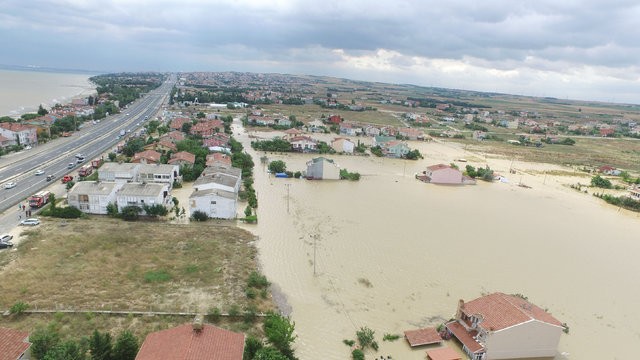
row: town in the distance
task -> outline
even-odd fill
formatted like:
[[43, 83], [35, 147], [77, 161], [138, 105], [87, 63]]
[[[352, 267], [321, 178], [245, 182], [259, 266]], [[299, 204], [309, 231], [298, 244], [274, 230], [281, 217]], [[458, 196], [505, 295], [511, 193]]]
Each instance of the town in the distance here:
[[[634, 252], [618, 245], [637, 235], [640, 210], [640, 105], [531, 97], [313, 76], [232, 72], [146, 73], [105, 74], [89, 78], [95, 91], [51, 106], [38, 104], [38, 111], [0, 117], [0, 233], [0, 359], [65, 359], [144, 360], [429, 359], [436, 360], [547, 359], [563, 360], [583, 358], [602, 336], [617, 343], [637, 343], [639, 333], [626, 331], [624, 311], [634, 298], [625, 285], [607, 283], [632, 267]], [[603, 264], [600, 255], [620, 262]], [[608, 295], [622, 302], [613, 306]]]

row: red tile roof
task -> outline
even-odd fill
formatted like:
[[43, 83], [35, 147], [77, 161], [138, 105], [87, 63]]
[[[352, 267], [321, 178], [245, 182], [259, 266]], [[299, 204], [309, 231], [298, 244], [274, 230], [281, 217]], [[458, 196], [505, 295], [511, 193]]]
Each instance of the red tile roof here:
[[438, 165], [433, 165], [426, 168], [429, 170], [433, 171], [449, 168], [451, 167], [449, 165], [441, 164], [436, 164]]
[[171, 164], [178, 161], [184, 161], [194, 165], [196, 156], [195, 155], [185, 151], [181, 151], [174, 154], [172, 154], [171, 159], [167, 163]]
[[187, 324], [176, 327], [148, 334], [137, 355], [135, 360], [242, 360], [244, 347], [244, 334], [233, 332], [210, 325], [203, 325], [202, 330], [198, 332], [194, 331], [191, 324]]
[[132, 162], [137, 163], [139, 163], [141, 159], [144, 159], [148, 161], [146, 162], [151, 162], [158, 163], [160, 160], [161, 155], [159, 152], [152, 150], [146, 150], [135, 154], [133, 159]]
[[449, 347], [442, 347], [426, 351], [428, 359], [435, 360], [461, 360], [463, 356], [453, 349]]
[[442, 339], [435, 328], [425, 328], [421, 329], [405, 331], [404, 334], [411, 347], [439, 343], [443, 340]]
[[16, 360], [20, 358], [22, 354], [26, 352], [32, 344], [28, 342], [29, 332], [0, 327], [0, 360]]
[[472, 337], [478, 333], [475, 331], [468, 332], [460, 323], [456, 321], [451, 322], [446, 324], [446, 328], [464, 345], [473, 353], [476, 353], [484, 350], [484, 347], [480, 344]]
[[561, 322], [545, 311], [537, 306], [520, 297], [509, 295], [502, 293], [494, 293], [463, 304], [462, 311], [469, 316], [478, 314], [482, 315], [483, 320], [477, 325], [489, 331], [496, 331], [533, 320], [535, 320], [557, 326], [562, 326]]

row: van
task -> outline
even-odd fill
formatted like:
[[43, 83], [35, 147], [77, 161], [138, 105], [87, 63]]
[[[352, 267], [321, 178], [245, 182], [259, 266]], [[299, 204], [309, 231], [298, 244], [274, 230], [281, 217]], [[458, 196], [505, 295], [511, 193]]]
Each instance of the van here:
[[75, 164], [73, 163], [69, 163], [67, 167], [69, 168], [67, 169], [71, 169], [74, 168]]

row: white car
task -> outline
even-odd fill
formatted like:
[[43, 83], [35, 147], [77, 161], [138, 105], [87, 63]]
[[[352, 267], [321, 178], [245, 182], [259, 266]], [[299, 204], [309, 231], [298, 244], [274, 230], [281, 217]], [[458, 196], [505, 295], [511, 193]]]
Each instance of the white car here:
[[21, 221], [20, 224], [20, 225], [29, 226], [35, 226], [40, 224], [40, 223], [39, 219], [35, 218], [28, 218], [26, 219]]
[[36, 171], [35, 174], [37, 176], [43, 175], [45, 172], [44, 170], [40, 169]]
[[1, 235], [0, 236], [0, 243], [6, 243], [12, 240], [13, 236], [9, 234], [3, 234]]
[[8, 182], [4, 184], [4, 188], [6, 189], [10, 189], [15, 187], [17, 184], [16, 182], [12, 181], [13, 182]]
[[28, 146], [23, 147], [25, 148], [23, 149], [28, 150], [32, 149], [32, 147], [28, 145]]

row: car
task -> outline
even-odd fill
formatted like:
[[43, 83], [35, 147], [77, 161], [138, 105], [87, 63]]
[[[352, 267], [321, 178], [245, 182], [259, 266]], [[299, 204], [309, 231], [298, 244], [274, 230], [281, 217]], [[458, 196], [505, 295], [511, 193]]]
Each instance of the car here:
[[81, 153], [77, 153], [76, 155], [75, 153], [75, 158], [84, 158], [85, 156], [85, 155]]
[[24, 150], [28, 150], [32, 149], [32, 147], [28, 145], [24, 147]]
[[85, 161], [85, 158], [83, 157], [79, 157], [81, 158], [77, 158], [77, 163], [81, 163]]
[[13, 247], [13, 243], [9, 242], [0, 242], [0, 249], [8, 248]]
[[72, 163], [69, 163], [67, 167], [70, 169], [74, 168], [75, 167], [75, 163], [71, 162]]
[[35, 226], [40, 224], [40, 223], [39, 219], [35, 218], [29, 218], [22, 220], [20, 223], [20, 225], [27, 226]]
[[45, 172], [44, 170], [40, 169], [38, 169], [35, 173], [36, 176], [39, 176], [44, 174]]
[[18, 184], [14, 181], [10, 181], [12, 182], [8, 182], [4, 184], [4, 188], [6, 189], [10, 189], [15, 187]]
[[9, 234], [3, 234], [1, 235], [0, 236], [0, 243], [6, 243], [12, 240], [13, 236]]
[[46, 181], [50, 181], [54, 179], [54, 175], [47, 175], [46, 180]]

